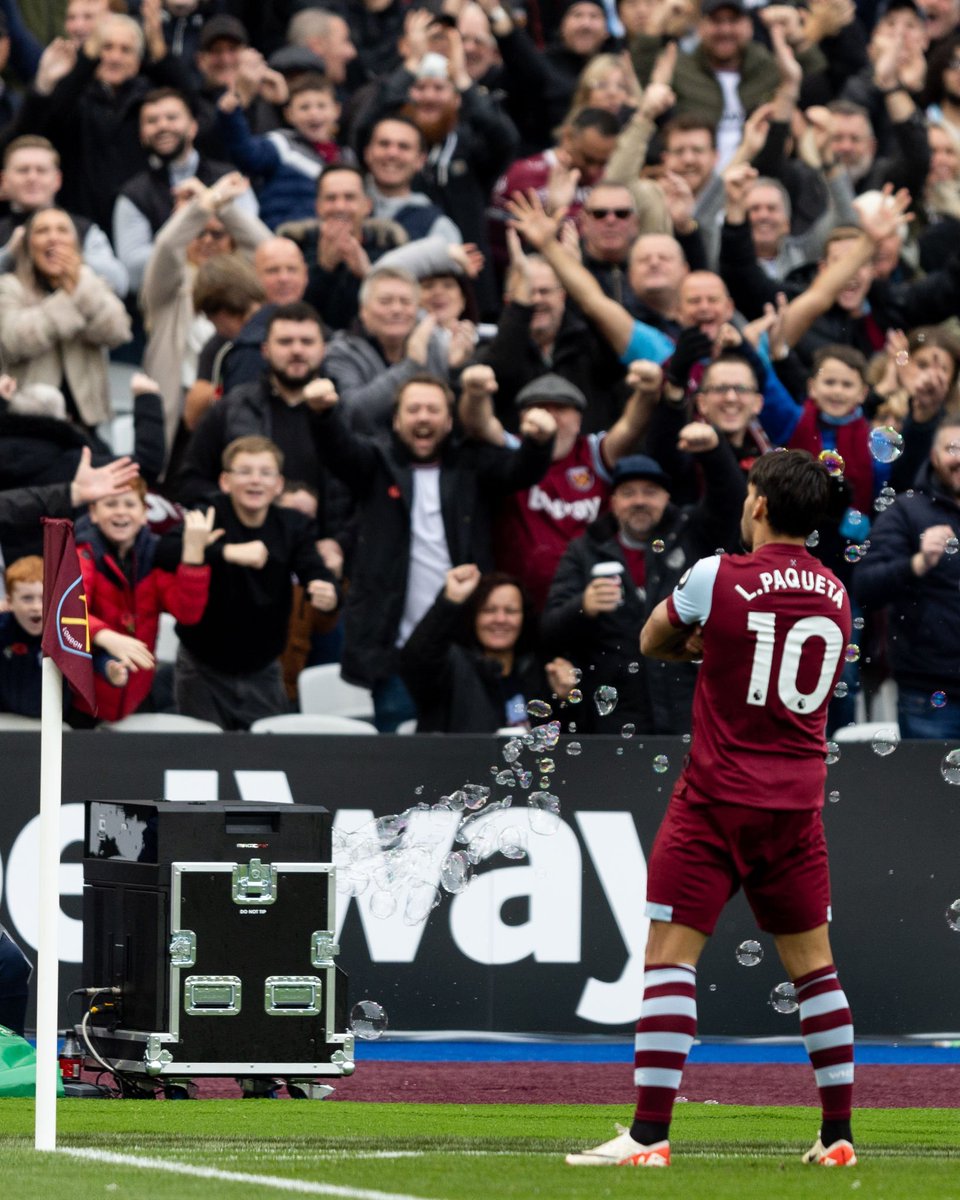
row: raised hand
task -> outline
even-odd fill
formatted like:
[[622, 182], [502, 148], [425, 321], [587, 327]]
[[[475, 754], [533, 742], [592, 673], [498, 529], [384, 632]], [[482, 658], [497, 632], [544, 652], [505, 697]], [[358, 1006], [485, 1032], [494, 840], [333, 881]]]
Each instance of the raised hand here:
[[553, 415], [544, 408], [530, 407], [522, 411], [519, 426], [519, 431], [522, 437], [529, 438], [537, 443], [544, 444], [554, 437], [557, 431], [557, 424]]
[[130, 671], [151, 670], [155, 665], [154, 656], [144, 642], [138, 638], [108, 629], [102, 629], [93, 637], [94, 644], [119, 661], [122, 666]]
[[758, 171], [747, 163], [737, 163], [727, 168], [722, 175], [726, 199], [726, 219], [734, 224], [741, 224], [746, 218], [746, 197], [750, 187], [758, 177]]
[[324, 378], [314, 378], [307, 383], [302, 392], [302, 398], [314, 412], [324, 412], [333, 407], [340, 401], [334, 384], [331, 380]]
[[472, 279], [477, 277], [483, 268], [485, 260], [484, 256], [475, 243], [450, 243], [447, 248], [448, 255], [460, 268], [467, 277]]
[[538, 251], [542, 250], [556, 238], [560, 224], [565, 213], [548, 214], [535, 190], [531, 189], [525, 194], [517, 192], [506, 202], [506, 206], [516, 229], [528, 244]]
[[663, 372], [657, 363], [642, 359], [631, 362], [628, 367], [626, 381], [632, 392], [645, 395], [650, 394], [659, 394], [663, 380]]
[[467, 320], [460, 320], [454, 322], [450, 328], [450, 336], [447, 360], [450, 367], [456, 369], [468, 361], [473, 354], [476, 345], [477, 337], [475, 324]]
[[100, 499], [116, 495], [127, 489], [131, 481], [139, 475], [139, 465], [128, 456], [121, 457], [99, 468], [92, 468], [92, 452], [88, 446], [84, 446], [81, 450], [80, 460], [71, 484], [71, 504], [76, 507], [82, 504], [92, 503]]
[[308, 583], [306, 591], [311, 605], [319, 611], [324, 612], [330, 612], [336, 609], [338, 602], [336, 589], [333, 583], [324, 580], [314, 579]]
[[580, 170], [572, 167], [563, 151], [558, 151], [556, 161], [549, 170], [546, 192], [546, 211], [551, 214], [565, 214], [573, 204], [581, 176]]
[[695, 226], [693, 215], [696, 201], [689, 183], [682, 176], [670, 171], [665, 171], [656, 181], [657, 186], [663, 195], [668, 214], [673, 224], [675, 232], [682, 235], [690, 232]]
[[557, 657], [545, 664], [545, 671], [551, 692], [564, 701], [575, 687], [579, 677], [578, 671], [568, 659]]
[[911, 202], [911, 195], [905, 187], [894, 193], [892, 184], [887, 183], [882, 190], [882, 201], [871, 211], [858, 210], [860, 228], [875, 244], [897, 233], [902, 224], [913, 220], [913, 214], [907, 211]]
[[481, 576], [480, 568], [475, 564], [469, 563], [455, 566], [446, 572], [444, 594], [449, 601], [455, 604], [462, 604], [472, 595], [479, 583]]
[[[40, 58], [33, 86], [40, 95], [49, 95], [60, 81], [73, 70], [77, 61], [78, 47], [67, 38], [55, 38], [44, 50]], [[95, 56], [99, 56], [99, 47]]]
[[689, 423], [682, 428], [678, 436], [677, 446], [679, 450], [691, 453], [701, 453], [716, 448], [719, 443], [719, 437], [716, 430], [706, 422], [696, 421]]
[[223, 536], [225, 531], [221, 529], [215, 529], [215, 510], [211, 505], [206, 511], [192, 510], [185, 513], [182, 540], [182, 562], [191, 565], [203, 565], [206, 548]]
[[138, 371], [130, 378], [130, 386], [131, 394], [135, 397], [147, 394], [156, 394], [160, 393], [160, 385], [152, 378], [142, 371]]

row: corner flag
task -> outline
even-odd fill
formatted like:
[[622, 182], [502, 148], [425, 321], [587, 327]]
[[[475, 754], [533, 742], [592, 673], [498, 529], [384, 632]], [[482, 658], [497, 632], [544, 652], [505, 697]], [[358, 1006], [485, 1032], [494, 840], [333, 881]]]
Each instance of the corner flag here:
[[85, 701], [92, 711], [96, 712], [93, 662], [86, 599], [73, 533], [72, 521], [43, 518], [43, 547], [44, 574], [43, 597], [44, 620], [41, 645], [43, 653], [54, 661], [68, 683]]

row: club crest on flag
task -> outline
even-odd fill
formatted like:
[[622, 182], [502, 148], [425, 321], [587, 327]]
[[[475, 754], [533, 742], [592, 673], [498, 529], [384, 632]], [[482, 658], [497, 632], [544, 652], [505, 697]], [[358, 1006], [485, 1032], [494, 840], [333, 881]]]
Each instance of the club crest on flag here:
[[78, 576], [62, 595], [59, 602], [56, 617], [56, 634], [61, 648], [64, 652], [91, 658], [89, 621], [87, 608], [86, 597], [82, 590], [83, 583], [82, 576]]

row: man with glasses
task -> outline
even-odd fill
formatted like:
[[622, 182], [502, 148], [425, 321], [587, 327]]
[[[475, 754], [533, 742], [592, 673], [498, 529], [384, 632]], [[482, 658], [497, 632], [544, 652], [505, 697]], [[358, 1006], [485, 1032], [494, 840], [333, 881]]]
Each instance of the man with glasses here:
[[627, 264], [631, 248], [639, 235], [639, 219], [634, 199], [628, 187], [618, 184], [600, 182], [588, 195], [580, 216], [581, 244], [583, 263], [598, 282], [606, 295], [629, 310], [633, 310], [636, 299], [628, 278]]

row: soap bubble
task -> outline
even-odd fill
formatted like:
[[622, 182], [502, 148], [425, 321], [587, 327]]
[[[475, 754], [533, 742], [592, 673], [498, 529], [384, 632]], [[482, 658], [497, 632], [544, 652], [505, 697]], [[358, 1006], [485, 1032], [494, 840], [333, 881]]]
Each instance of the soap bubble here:
[[629, 662], [627, 669], [629, 674], [636, 674], [640, 671], [640, 666], [639, 662]]
[[542, 774], [546, 775], [555, 772], [555, 762], [552, 758], [546, 757], [539, 760], [537, 764], [537, 768]]
[[382, 1006], [376, 1001], [365, 999], [356, 1003], [351, 1010], [349, 1026], [354, 1035], [363, 1040], [377, 1040], [385, 1031], [388, 1024], [388, 1018]]
[[953, 932], [960, 933], [960, 898], [952, 902], [948, 907], [945, 914], [948, 925]]
[[569, 704], [577, 704], [581, 702], [583, 698], [582, 691], [578, 688], [574, 688], [568, 695], [567, 700]]
[[464, 852], [466, 859], [471, 865], [475, 865], [491, 856], [496, 851], [496, 845], [491, 827], [488, 826], [479, 830], [466, 846]]
[[892, 463], [900, 457], [903, 451], [903, 437], [901, 433], [891, 426], [872, 428], [869, 437], [869, 444], [871, 455], [878, 463]]
[[838, 743], [829, 740], [826, 744], [825, 762], [828, 766], [834, 764], [839, 761], [841, 752]]
[[960, 541], [956, 536], [952, 536], [947, 538], [944, 545], [944, 553], [948, 555], [956, 555], [960, 549]]
[[848, 544], [844, 551], [844, 557], [847, 562], [852, 564], [858, 562], [863, 556], [862, 546], [855, 544]]
[[547, 791], [535, 791], [530, 794], [529, 801], [529, 823], [531, 831], [542, 836], [550, 836], [557, 832], [560, 822], [560, 803], [557, 796]]
[[422, 923], [426, 920], [432, 910], [441, 903], [441, 895], [439, 889], [427, 881], [419, 880], [412, 885], [407, 894], [403, 915], [404, 924], [412, 926]]
[[865, 627], [865, 620], [863, 616], [858, 616], [853, 619], [852, 624], [854, 629], [861, 630]]
[[853, 643], [851, 643], [846, 646], [844, 653], [844, 658], [847, 663], [856, 663], [860, 657], [860, 647]]
[[575, 757], [580, 755], [582, 751], [582, 746], [580, 742], [576, 741], [572, 741], [567, 744], [566, 749], [567, 755]]
[[651, 550], [655, 553], [662, 553], [665, 547], [665, 545], [662, 539], [654, 539], [651, 543]]
[[815, 530], [810, 533], [806, 539], [805, 544], [807, 548], [812, 549], [816, 548], [819, 544], [820, 538], [819, 530]]
[[770, 1006], [779, 1014], [788, 1015], [796, 1012], [799, 1007], [796, 995], [796, 990], [793, 983], [786, 981], [775, 986], [771, 991], [769, 999]]
[[848, 684], [841, 680], [835, 686], [833, 694], [836, 699], [843, 699], [848, 695], [849, 689]]
[[439, 875], [441, 885], [448, 893], [457, 894], [465, 890], [469, 883], [468, 866], [468, 861], [465, 854], [459, 851], [453, 851], [446, 856], [441, 864]]
[[746, 967], [752, 967], [758, 965], [761, 961], [763, 957], [763, 949], [761, 945], [758, 941], [752, 939], [748, 939], [739, 944], [736, 950], [736, 959], [739, 964]]
[[845, 466], [844, 460], [840, 454], [836, 451], [827, 449], [820, 452], [818, 458], [831, 476], [838, 477], [843, 474]]
[[944, 757], [941, 763], [941, 774], [945, 781], [952, 785], [960, 785], [960, 749], [955, 749], [948, 752]]
[[498, 841], [498, 847], [503, 856], [512, 860], [520, 860], [526, 856], [526, 841], [524, 832], [519, 827], [509, 826], [500, 831]]
[[835, 803], [839, 802], [840, 798], [840, 791], [834, 790], [829, 793], [828, 797], [829, 803]]
[[632, 738], [636, 730], [634, 723], [625, 723], [621, 729], [621, 736], [625, 739]]
[[881, 757], [889, 756], [896, 750], [900, 740], [898, 731], [892, 727], [886, 727], [877, 731], [874, 735], [871, 743], [874, 753]]
[[370, 910], [373, 916], [379, 919], [387, 919], [395, 913], [397, 906], [397, 898], [388, 890], [378, 890], [371, 895], [370, 902]]
[[617, 691], [614, 687], [607, 685], [601, 685], [594, 691], [594, 701], [598, 714], [602, 717], [610, 714], [616, 706], [618, 699], [618, 695]]
[[669, 760], [667, 755], [659, 754], [654, 757], [652, 765], [654, 772], [658, 774], [662, 774], [667, 772], [669, 768]]
[[514, 738], [506, 742], [502, 749], [502, 758], [508, 763], [514, 763], [520, 756], [523, 749], [522, 743], [518, 739]]
[[543, 700], [535, 699], [528, 702], [526, 709], [528, 715], [537, 719], [543, 719], [549, 717], [552, 711], [550, 704]]
[[496, 783], [501, 786], [505, 786], [511, 788], [516, 786], [516, 777], [512, 771], [508, 770], [503, 770], [498, 773], [496, 777]]
[[464, 784], [462, 791], [464, 796], [464, 804], [467, 809], [475, 810], [481, 807], [490, 796], [490, 788], [484, 785], [472, 784]]
[[944, 707], [947, 702], [947, 697], [945, 692], [941, 691], [935, 691], [931, 696], [930, 702], [933, 707], [939, 709]]

